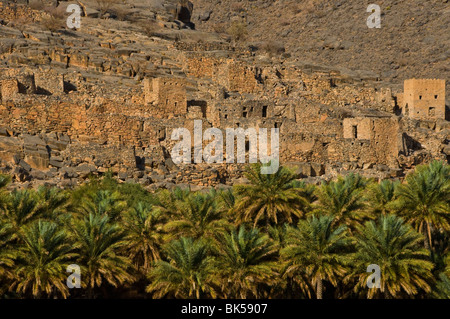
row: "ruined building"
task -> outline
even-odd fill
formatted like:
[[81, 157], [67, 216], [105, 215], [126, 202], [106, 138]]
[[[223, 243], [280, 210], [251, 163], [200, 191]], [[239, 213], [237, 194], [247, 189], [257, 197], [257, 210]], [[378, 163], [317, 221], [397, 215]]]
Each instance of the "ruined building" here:
[[409, 79], [404, 81], [404, 92], [402, 95], [402, 107], [404, 115], [414, 119], [428, 120], [431, 119], [445, 119], [445, 80], [435, 79]]

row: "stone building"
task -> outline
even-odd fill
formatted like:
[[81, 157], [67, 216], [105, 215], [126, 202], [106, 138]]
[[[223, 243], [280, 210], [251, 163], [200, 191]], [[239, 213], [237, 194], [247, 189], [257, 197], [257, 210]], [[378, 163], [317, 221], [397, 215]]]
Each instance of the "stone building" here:
[[2, 101], [5, 101], [13, 99], [19, 92], [19, 84], [17, 80], [15, 79], [7, 79], [0, 81], [0, 97]]
[[404, 115], [414, 119], [420, 119], [424, 120], [429, 119], [445, 119], [445, 80], [437, 79], [409, 79], [404, 81], [404, 92], [402, 98], [402, 107]]
[[155, 115], [161, 117], [167, 117], [185, 115], [187, 112], [186, 82], [186, 80], [182, 78], [177, 78], [159, 77], [161, 78], [144, 79], [144, 85], [145, 105], [152, 104], [155, 106]]
[[394, 165], [395, 161], [398, 156], [399, 150], [399, 129], [398, 122], [395, 118], [387, 117], [358, 117], [356, 118], [347, 118], [343, 120], [343, 141], [334, 149], [339, 149], [337, 158], [341, 157], [341, 160], [348, 161], [356, 161], [362, 164], [371, 163], [382, 163], [388, 165]]
[[54, 71], [49, 71], [47, 72], [40, 72], [36, 74], [35, 81], [37, 92], [41, 94], [46, 94], [48, 95], [53, 94], [64, 93], [64, 75], [58, 73]]
[[258, 80], [258, 76], [259, 70], [255, 67], [249, 66], [245, 63], [229, 59], [226, 64], [221, 65], [218, 72], [216, 81], [220, 84], [224, 85], [229, 91], [236, 91], [242, 93], [256, 93], [262, 91], [262, 86]]

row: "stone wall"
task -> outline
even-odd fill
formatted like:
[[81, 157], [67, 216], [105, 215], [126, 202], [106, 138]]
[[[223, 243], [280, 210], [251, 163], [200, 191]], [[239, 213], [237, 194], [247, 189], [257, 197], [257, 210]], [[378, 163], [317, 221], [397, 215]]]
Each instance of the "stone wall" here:
[[372, 138], [373, 126], [373, 119], [369, 118], [347, 118], [343, 120], [343, 137], [347, 139], [369, 140]]
[[[112, 169], [123, 180], [130, 178], [160, 186], [159, 182], [196, 184], [202, 186], [229, 183], [242, 176], [242, 165], [185, 165], [178, 167], [171, 162], [170, 152], [178, 141], [171, 141], [172, 130], [185, 127], [190, 131], [192, 148], [194, 119], [202, 119], [203, 131], [211, 127], [219, 127], [224, 137], [226, 128], [267, 129], [276, 128], [280, 130], [280, 163], [295, 163], [299, 176], [320, 176], [328, 174], [331, 166], [345, 169], [368, 168], [383, 164], [398, 169], [399, 151], [398, 146], [402, 144], [404, 156], [414, 156], [416, 142], [438, 154], [445, 146], [445, 125], [438, 124], [442, 133], [430, 143], [422, 135], [410, 135], [407, 143], [398, 142], [399, 131], [410, 130], [415, 124], [400, 129], [394, 114], [395, 100], [391, 89], [340, 81], [338, 74], [323, 71], [305, 72], [297, 68], [255, 60], [248, 56], [232, 57], [238, 54], [212, 51], [200, 53], [182, 52], [180, 65], [173, 61], [161, 59], [159, 67], [155, 66], [155, 58], [130, 48], [113, 49], [109, 46], [112, 51], [109, 69], [95, 57], [86, 56], [87, 50], [82, 47], [77, 51], [55, 48], [51, 62], [83, 69], [79, 71], [52, 72], [41, 68], [32, 72], [19, 68], [1, 69], [0, 76], [2, 102], [0, 106], [0, 160], [15, 163], [32, 175], [40, 171], [57, 172], [64, 180]], [[134, 60], [146, 65], [152, 64], [159, 72], [134, 79], [88, 76], [89, 71], [108, 73], [112, 71], [128, 76], [137, 73], [140, 67]], [[445, 96], [445, 89], [431, 89], [424, 84], [425, 92]], [[34, 59], [49, 58], [45, 53], [32, 51]], [[433, 123], [427, 123], [427, 129], [434, 130]], [[139, 79], [143, 79], [143, 85], [138, 87]], [[417, 163], [407, 158], [404, 162]], [[204, 147], [211, 141], [202, 141]], [[226, 149], [224, 144], [223, 154], [225, 159]], [[400, 96], [397, 103], [403, 103]]]
[[13, 100], [19, 92], [19, 84], [17, 80], [15, 79], [5, 79], [0, 81], [0, 95], [1, 101], [7, 102], [5, 101]]
[[399, 131], [399, 127], [397, 119], [393, 118], [372, 118], [348, 118], [343, 120], [343, 138], [333, 143], [329, 150], [330, 158], [340, 161], [357, 161], [361, 163], [380, 163], [388, 165], [394, 165], [399, 153], [401, 145]]
[[229, 58], [221, 54], [217, 55], [211, 54], [199, 54], [186, 53], [182, 59], [183, 68], [188, 76], [199, 78], [207, 78], [224, 87], [229, 91], [243, 93], [257, 93], [262, 91], [262, 84], [258, 81], [261, 71], [258, 67], [253, 66], [243, 61], [239, 61], [233, 58]]
[[242, 93], [256, 93], [262, 91], [262, 85], [258, 82], [257, 78], [260, 71], [258, 68], [246, 65], [245, 63], [234, 60], [228, 60], [226, 64], [221, 67], [225, 70], [221, 70], [217, 73], [218, 75], [218, 81], [220, 84], [224, 79], [225, 87], [230, 91], [236, 91]]
[[45, 72], [40, 72], [36, 74], [35, 79], [36, 88], [38, 93], [43, 94], [59, 94], [64, 93], [64, 75], [58, 73], [54, 71], [49, 71]]
[[197, 53], [185, 53], [182, 60], [183, 68], [187, 75], [197, 78], [208, 78], [213, 79], [219, 67], [225, 59], [212, 54], [201, 54]]
[[169, 117], [184, 115], [187, 113], [186, 81], [184, 78], [153, 78], [153, 79], [144, 79], [144, 84], [145, 104], [152, 104], [155, 108], [154, 116]]

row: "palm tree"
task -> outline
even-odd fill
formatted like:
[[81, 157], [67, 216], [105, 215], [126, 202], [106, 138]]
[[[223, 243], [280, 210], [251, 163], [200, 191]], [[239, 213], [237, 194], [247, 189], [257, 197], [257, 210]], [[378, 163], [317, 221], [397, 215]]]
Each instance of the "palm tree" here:
[[[281, 257], [287, 263], [284, 272], [284, 276], [304, 278], [305, 274], [310, 279], [311, 283], [315, 288], [317, 299], [322, 299], [323, 295], [323, 281], [327, 281], [336, 287], [338, 278], [342, 277], [347, 271], [347, 265], [349, 262], [349, 252], [351, 240], [346, 236], [346, 226], [342, 225], [336, 228], [333, 227], [333, 217], [324, 215], [319, 217], [313, 216], [299, 222], [297, 227], [288, 226], [287, 230], [285, 247], [281, 251]], [[307, 287], [302, 283], [302, 288], [307, 289]]]
[[436, 289], [433, 294], [433, 297], [440, 299], [450, 299], [450, 279], [446, 274], [442, 273], [439, 276], [439, 281], [437, 282]]
[[21, 226], [25, 225], [31, 222], [38, 217], [40, 213], [38, 209], [38, 200], [35, 193], [29, 190], [14, 190], [8, 194], [3, 216], [3, 218], [11, 224], [15, 232], [19, 230]]
[[108, 190], [100, 190], [92, 193], [87, 193], [84, 200], [81, 204], [78, 210], [82, 215], [87, 215], [91, 214], [104, 215], [108, 216], [112, 221], [119, 217], [122, 212], [126, 210], [126, 202], [122, 200], [120, 193], [116, 191], [112, 192]]
[[71, 227], [75, 251], [77, 254], [77, 263], [81, 266], [82, 278], [87, 278], [81, 284], [88, 287], [88, 298], [94, 298], [94, 289], [101, 286], [103, 282], [108, 283], [115, 287], [126, 282], [130, 282], [134, 279], [130, 271], [131, 261], [120, 253], [127, 242], [125, 240], [125, 234], [117, 224], [111, 222], [111, 220], [108, 216], [91, 213], [81, 219], [74, 220]]
[[[377, 297], [380, 293], [384, 293], [384, 298], [397, 297], [403, 292], [411, 296], [417, 294], [420, 288], [430, 293], [430, 286], [428, 282], [432, 279], [432, 273], [433, 265], [429, 260], [429, 251], [420, 247], [420, 243], [423, 239], [423, 236], [415, 231], [409, 224], [405, 224], [402, 219], [394, 215], [388, 215], [386, 216], [381, 216], [377, 222], [374, 221], [366, 222], [364, 226], [359, 228], [356, 238], [356, 245], [357, 251], [354, 257], [355, 266], [351, 276], [358, 278], [358, 282], [354, 290], [363, 292], [369, 298]], [[380, 269], [380, 289], [368, 289], [366, 286], [368, 277], [373, 273], [367, 272], [367, 267], [372, 264], [378, 265]]]
[[37, 205], [36, 210], [38, 215], [43, 216], [52, 220], [59, 219], [62, 215], [66, 213], [66, 207], [68, 203], [69, 197], [68, 193], [55, 187], [50, 188], [48, 187], [40, 186], [36, 192], [37, 200]]
[[167, 240], [182, 237], [191, 237], [195, 239], [204, 238], [211, 238], [214, 233], [222, 231], [229, 226], [229, 223], [223, 218], [222, 213], [218, 208], [214, 197], [210, 194], [203, 194], [193, 193], [187, 197], [184, 201], [180, 201], [176, 202], [177, 212], [170, 218], [175, 219], [168, 222], [164, 228], [168, 235]]
[[286, 233], [288, 224], [284, 224], [283, 226], [281, 225], [277, 225], [271, 226], [267, 229], [267, 233], [274, 244], [277, 248], [277, 250], [281, 249], [284, 245], [286, 237]]
[[238, 299], [267, 297], [264, 290], [276, 283], [278, 275], [278, 271], [276, 261], [276, 247], [267, 235], [263, 234], [257, 229], [246, 230], [245, 226], [241, 225], [239, 229], [235, 229], [228, 233], [220, 233], [216, 235], [215, 249], [217, 257], [216, 263], [222, 292], [226, 298], [240, 298]]
[[446, 274], [450, 277], [450, 253], [446, 256], [445, 261], [446, 266], [445, 270]]
[[123, 220], [124, 224], [124, 229], [127, 235], [125, 249], [128, 253], [130, 258], [134, 261], [137, 267], [142, 266], [144, 272], [146, 272], [150, 266], [151, 261], [158, 260], [161, 258], [160, 253], [160, 249], [163, 242], [163, 234], [164, 236], [163, 226], [166, 221], [166, 217], [159, 209], [155, 209], [151, 204], [140, 202], [125, 213]]
[[126, 202], [128, 207], [132, 207], [136, 205], [141, 202], [151, 204], [153, 205], [157, 203], [156, 197], [151, 193], [146, 190], [141, 184], [127, 183], [123, 183], [118, 185], [117, 191], [121, 194], [121, 196]]
[[210, 195], [214, 197], [217, 205], [218, 210], [223, 213], [224, 217], [228, 221], [233, 224], [235, 222], [233, 214], [233, 209], [236, 202], [236, 198], [234, 193], [231, 187], [230, 188], [224, 189], [222, 188], [218, 190], [211, 188]]
[[10, 183], [11, 179], [12, 178], [8, 175], [0, 174], [0, 189], [4, 188]]
[[440, 299], [450, 299], [450, 254], [448, 254], [445, 259], [445, 262], [446, 266], [445, 271], [439, 274], [439, 280], [436, 285], [436, 289], [433, 294], [434, 297]]
[[32, 296], [40, 298], [44, 292], [48, 297], [52, 296], [60, 295], [65, 299], [68, 295], [68, 291], [65, 280], [67, 276], [66, 269], [72, 256], [71, 251], [72, 247], [67, 240], [64, 230], [59, 230], [57, 224], [51, 222], [38, 220], [29, 225], [24, 227], [21, 237], [23, 244], [18, 249], [16, 253], [16, 266], [12, 288], [19, 293], [26, 293], [31, 292]]
[[393, 210], [392, 204], [395, 199], [395, 190], [399, 183], [398, 181], [393, 182], [389, 180], [384, 180], [379, 183], [373, 183], [368, 186], [367, 192], [367, 196], [368, 203], [367, 207], [371, 214], [375, 216], [382, 215], [386, 215], [392, 212]]
[[219, 206], [222, 210], [226, 212], [230, 212], [234, 206], [235, 204], [236, 199], [232, 190], [232, 188], [227, 188], [229, 189], [220, 189], [216, 192], [213, 188], [211, 191], [215, 196], [217, 200]]
[[[14, 247], [12, 247], [12, 239], [13, 235], [12, 226], [4, 220], [0, 219], [0, 283], [2, 279], [7, 279], [12, 277], [12, 272], [14, 264]], [[0, 285], [0, 292], [2, 291], [2, 287]]]
[[11, 177], [7, 175], [0, 174], [0, 211], [4, 210], [4, 205], [6, 204], [7, 200], [7, 195], [5, 191], [6, 190], [6, 186], [10, 183], [11, 179]]
[[172, 215], [176, 214], [178, 210], [177, 203], [185, 201], [190, 194], [189, 189], [184, 189], [177, 187], [171, 191], [163, 189], [158, 192], [156, 198], [157, 202], [154, 204], [157, 206], [164, 212], [168, 214]]
[[338, 225], [344, 224], [348, 226], [350, 231], [353, 231], [358, 224], [364, 219], [366, 215], [363, 210], [365, 206], [363, 194], [364, 189], [368, 182], [366, 179], [357, 174], [350, 173], [344, 177], [340, 176], [338, 177], [337, 181], [332, 181], [328, 183], [323, 183], [318, 190], [318, 196], [319, 202], [313, 213], [316, 214], [332, 215], [335, 220], [334, 222]]
[[417, 230], [421, 233], [425, 235], [425, 247], [432, 251], [432, 227], [441, 228], [446, 231], [450, 231], [450, 167], [438, 161], [435, 161], [426, 166], [418, 166], [415, 172], [406, 177], [406, 184], [399, 185], [396, 190], [396, 195], [398, 199], [395, 204], [401, 216]]
[[237, 218], [237, 222], [253, 222], [255, 227], [260, 221], [268, 226], [270, 222], [282, 224], [286, 222], [291, 223], [295, 222], [293, 217], [300, 218], [309, 205], [308, 201], [301, 195], [302, 189], [294, 187], [295, 176], [286, 168], [282, 167], [274, 174], [261, 174], [261, 164], [253, 164], [247, 168], [245, 175], [250, 180], [250, 185], [238, 185], [234, 187], [234, 191], [237, 198], [235, 206], [233, 210]]
[[306, 183], [302, 180], [295, 180], [291, 183], [293, 187], [298, 190], [300, 196], [306, 199], [308, 205], [305, 206], [304, 209], [306, 213], [312, 211], [313, 207], [310, 203], [313, 203], [317, 201], [317, 194], [316, 185], [312, 184], [308, 184]]
[[147, 286], [146, 291], [152, 293], [154, 297], [159, 298], [166, 297], [185, 298], [201, 298], [210, 296], [215, 298], [216, 294], [215, 290], [215, 282], [213, 274], [212, 259], [208, 254], [208, 248], [206, 244], [201, 241], [195, 241], [191, 238], [183, 238], [173, 241], [166, 245], [164, 252], [168, 257], [168, 261], [159, 260], [155, 262], [149, 273], [150, 285]]

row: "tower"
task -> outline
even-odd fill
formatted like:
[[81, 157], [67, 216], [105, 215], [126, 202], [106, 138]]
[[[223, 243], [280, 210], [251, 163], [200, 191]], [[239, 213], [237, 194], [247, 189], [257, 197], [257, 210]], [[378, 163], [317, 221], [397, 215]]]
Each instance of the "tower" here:
[[445, 80], [437, 79], [409, 79], [404, 81], [403, 107], [405, 115], [415, 119], [445, 119]]

